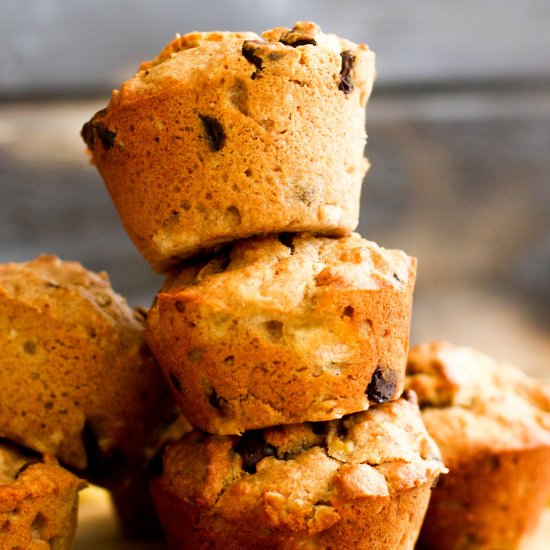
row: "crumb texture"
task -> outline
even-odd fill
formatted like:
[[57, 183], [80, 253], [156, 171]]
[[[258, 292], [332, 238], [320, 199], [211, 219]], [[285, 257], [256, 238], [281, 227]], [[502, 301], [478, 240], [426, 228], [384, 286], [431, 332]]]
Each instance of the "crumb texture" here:
[[401, 251], [387, 250], [354, 234], [340, 239], [302, 235], [283, 234], [238, 241], [229, 249], [170, 274], [148, 315], [146, 337], [169, 381], [175, 397], [191, 424], [210, 433], [234, 434], [271, 425], [333, 419], [397, 397], [403, 389], [416, 261]]
[[155, 446], [157, 439], [173, 417], [174, 406], [156, 363], [143, 338], [144, 314], [130, 308], [122, 297], [114, 293], [105, 274], [91, 273], [75, 262], [63, 262], [54, 256], [42, 256], [25, 263], [0, 265], [0, 344], [3, 351], [2, 368], [0, 372], [0, 435], [40, 452], [47, 452], [100, 483], [105, 482], [116, 472], [121, 473], [144, 461]]

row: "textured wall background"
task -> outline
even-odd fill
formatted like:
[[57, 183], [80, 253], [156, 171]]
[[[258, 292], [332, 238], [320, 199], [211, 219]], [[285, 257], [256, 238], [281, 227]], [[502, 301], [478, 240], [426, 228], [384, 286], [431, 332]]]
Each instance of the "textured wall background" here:
[[300, 18], [317, 21], [323, 28], [358, 41], [366, 41], [378, 53], [379, 85], [392, 85], [405, 82], [423, 84], [446, 81], [461, 82], [501, 79], [550, 79], [550, 2], [546, 0], [411, 0], [302, 0], [298, 2], [289, 0], [198, 0], [1, 0], [0, 5], [0, 95], [6, 97], [34, 94], [104, 93], [117, 85], [136, 69], [141, 60], [151, 58], [177, 32], [184, 33], [193, 30], [254, 30], [258, 32], [276, 25], [291, 25]]

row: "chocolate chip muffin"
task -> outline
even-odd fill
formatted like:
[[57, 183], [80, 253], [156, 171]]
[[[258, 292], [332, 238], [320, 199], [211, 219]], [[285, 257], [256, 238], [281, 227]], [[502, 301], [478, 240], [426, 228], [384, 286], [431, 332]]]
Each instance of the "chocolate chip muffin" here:
[[144, 463], [155, 450], [162, 433], [175, 418], [175, 405], [162, 375], [143, 338], [144, 315], [128, 306], [125, 300], [111, 289], [107, 275], [89, 272], [76, 262], [63, 262], [54, 256], [41, 256], [29, 262], [0, 264], [0, 346], [2, 353], [0, 364], [0, 435], [37, 451], [50, 453], [88, 479], [102, 485], [116, 482]]
[[192, 425], [210, 433], [239, 434], [246, 430], [275, 425], [335, 419], [349, 413], [367, 409], [370, 403], [378, 403], [397, 398], [403, 389], [416, 261], [401, 251], [384, 249], [354, 233], [341, 239], [285, 234], [243, 240], [208, 260], [198, 261], [170, 275], [149, 313], [145, 337], [171, 384], [173, 392], [183, 412]]
[[315, 23], [299, 22], [291, 29], [280, 27], [263, 33], [263, 38], [253, 33], [193, 33], [177, 37], [152, 61], [143, 63], [137, 73], [114, 92], [108, 107], [95, 115], [82, 129], [83, 137], [115, 203], [130, 238], [156, 271], [164, 271], [167, 267], [221, 243], [258, 234], [308, 230], [342, 237], [358, 225], [360, 187], [368, 165], [364, 157], [365, 133], [365, 108], [374, 81], [374, 55], [368, 48], [320, 31]]
[[417, 392], [426, 428], [439, 446], [450, 473], [442, 479], [433, 494], [420, 538], [423, 549], [515, 549], [533, 531], [550, 495], [550, 390], [513, 367], [498, 363], [471, 348], [455, 346], [445, 342], [435, 342], [412, 348], [409, 357], [407, 386]]
[[52, 455], [39, 456], [24, 450], [4, 440], [0, 440], [0, 539], [2, 549], [33, 549], [51, 548], [57, 550], [71, 550], [75, 532], [78, 501], [78, 491], [85, 486], [85, 482], [59, 466]]
[[220, 436], [194, 431], [167, 449], [164, 459], [164, 474], [152, 484], [152, 492], [170, 549], [202, 548], [239, 549], [310, 549], [404, 550], [413, 549], [429, 499], [432, 485], [444, 468], [437, 448], [424, 429], [416, 403], [401, 399], [334, 421], [281, 426], [246, 433], [242, 436]]

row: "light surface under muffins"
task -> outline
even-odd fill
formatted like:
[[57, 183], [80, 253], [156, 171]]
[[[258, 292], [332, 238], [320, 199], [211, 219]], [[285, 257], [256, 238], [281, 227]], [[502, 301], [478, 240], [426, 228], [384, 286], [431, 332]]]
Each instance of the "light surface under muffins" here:
[[85, 486], [85, 482], [58, 465], [52, 455], [46, 455], [42, 458], [24, 451], [16, 446], [4, 440], [0, 440], [0, 546], [4, 549], [13, 549], [17, 548], [35, 550], [46, 548], [57, 550], [70, 550], [76, 529], [76, 516], [78, 504], [78, 491]]
[[374, 54], [365, 47], [321, 32], [315, 24], [301, 22], [291, 31], [281, 27], [264, 33], [264, 40], [254, 33], [193, 33], [174, 39], [156, 59], [143, 65], [136, 75], [115, 91], [108, 107], [96, 114], [83, 130], [83, 136], [114, 201], [130, 238], [155, 270], [163, 271], [173, 264], [219, 244], [252, 235], [288, 231], [309, 231], [342, 236], [357, 227], [361, 186], [368, 164], [364, 157], [365, 133], [365, 106], [374, 81]]
[[443, 341], [412, 347], [409, 358], [407, 386], [417, 392], [424, 421], [429, 432], [440, 447], [443, 458], [450, 471], [434, 491], [420, 537], [422, 548], [435, 550], [444, 547], [450, 550], [469, 549], [517, 548], [533, 530], [550, 496], [550, 389], [511, 366], [499, 363], [470, 348], [451, 345]]
[[240, 241], [231, 248], [207, 261], [195, 263], [170, 275], [148, 315], [146, 338], [171, 384], [174, 395], [188, 420], [196, 427], [212, 433], [229, 434], [272, 425], [332, 419], [368, 408], [369, 402], [380, 402], [399, 397], [403, 387], [416, 261], [400, 251], [386, 250], [354, 234], [338, 239], [301, 235], [271, 236]]
[[154, 450], [162, 433], [174, 419], [175, 407], [158, 367], [143, 340], [144, 316], [128, 306], [123, 298], [113, 292], [105, 274], [91, 273], [75, 262], [63, 262], [54, 256], [43, 256], [25, 263], [0, 265], [0, 343], [3, 353], [0, 374], [0, 435], [40, 452], [49, 452], [96, 483], [107, 484], [114, 478], [118, 481], [145, 462]]
[[437, 448], [425, 430], [415, 403], [400, 399], [336, 421], [269, 428], [262, 431], [248, 432], [242, 437], [210, 435], [194, 431], [166, 450], [164, 475], [153, 484], [153, 493], [167, 537], [170, 548], [285, 549], [295, 548], [388, 550], [413, 548], [433, 482], [444, 470]]

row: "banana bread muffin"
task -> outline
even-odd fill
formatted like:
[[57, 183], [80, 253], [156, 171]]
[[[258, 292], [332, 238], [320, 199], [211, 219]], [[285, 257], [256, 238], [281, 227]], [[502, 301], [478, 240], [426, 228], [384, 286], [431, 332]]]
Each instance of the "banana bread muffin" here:
[[358, 225], [360, 188], [368, 165], [363, 155], [365, 142], [365, 107], [374, 81], [374, 55], [368, 48], [322, 32], [314, 23], [298, 22], [292, 30], [280, 27], [263, 33], [263, 39], [253, 33], [197, 32], [174, 38], [154, 61], [143, 63], [138, 72], [114, 92], [108, 107], [95, 115], [82, 129], [83, 137], [115, 203], [130, 238], [155, 270], [164, 271], [168, 266], [224, 242], [257, 234], [308, 230], [333, 235], [345, 235]]
[[246, 430], [275, 425], [335, 419], [368, 408], [369, 402], [378, 403], [397, 398], [403, 389], [416, 261], [401, 251], [383, 249], [355, 234], [339, 239], [306, 235], [284, 235], [245, 239], [209, 260], [198, 261], [170, 275], [149, 313], [145, 337], [170, 382], [175, 396], [184, 414], [193, 426], [210, 433], [239, 434]]
[[95, 483], [106, 484], [142, 465], [156, 449], [157, 441], [168, 424], [174, 420], [175, 406], [163, 377], [143, 338], [144, 316], [127, 305], [126, 301], [112, 290], [106, 275], [91, 273], [75, 262], [63, 262], [54, 256], [41, 256], [29, 262], [0, 264], [0, 346], [2, 353], [0, 364], [0, 435], [37, 451], [50, 453]]
[[407, 386], [417, 392], [426, 427], [439, 446], [450, 473], [443, 478], [433, 494], [420, 539], [424, 548], [433, 550], [484, 549], [515, 549], [533, 531], [550, 495], [550, 390], [509, 365], [501, 364], [470, 348], [454, 346], [442, 341], [412, 348], [409, 356]]
[[170, 549], [217, 548], [227, 550], [283, 549], [402, 550], [413, 548], [427, 507], [432, 485], [444, 468], [437, 448], [425, 430], [416, 403], [401, 399], [334, 421], [283, 426], [247, 432], [242, 436], [217, 436], [194, 431], [167, 449], [164, 459], [164, 475], [152, 484], [153, 496]]
[[38, 550], [42, 549], [67, 550], [71, 549], [76, 527], [76, 521], [78, 502], [78, 492], [86, 483], [59, 466], [53, 456], [49, 455], [40, 456], [32, 454], [4, 440], [0, 440], [0, 547], [7, 550], [18, 549]]

